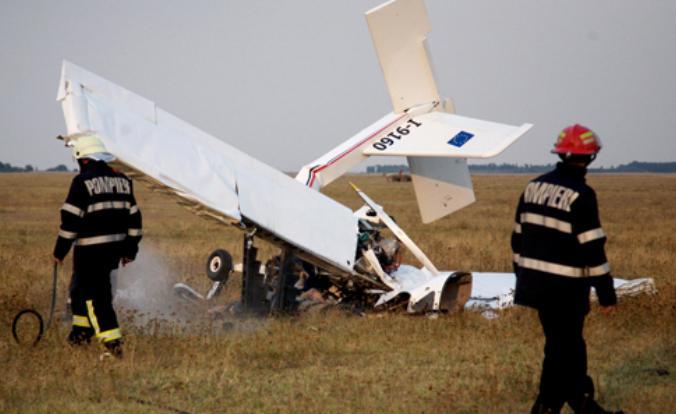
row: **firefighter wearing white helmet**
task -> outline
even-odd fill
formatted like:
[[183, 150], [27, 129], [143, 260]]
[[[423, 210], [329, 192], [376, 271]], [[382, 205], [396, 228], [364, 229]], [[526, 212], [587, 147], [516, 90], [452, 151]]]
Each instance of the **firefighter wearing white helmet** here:
[[87, 131], [87, 132], [71, 135], [68, 140], [67, 145], [73, 148], [73, 157], [77, 159], [86, 158], [108, 162], [114, 159], [112, 155], [108, 153], [102, 142], [96, 133], [92, 131]]
[[545, 335], [545, 348], [538, 396], [531, 413], [559, 413], [564, 404], [568, 403], [575, 413], [612, 413], [603, 409], [594, 399], [594, 385], [587, 373], [586, 345], [583, 336], [584, 319], [590, 308], [589, 298], [591, 286], [595, 288], [598, 299], [604, 313], [614, 310], [617, 300], [604, 248], [606, 237], [600, 223], [595, 191], [584, 181], [587, 168], [601, 149], [600, 141], [594, 132], [577, 124], [562, 130], [553, 150], [561, 159], [554, 170], [531, 181], [519, 199], [511, 241], [516, 276], [515, 303], [536, 309]]
[[112, 303], [111, 272], [117, 269], [120, 262], [124, 265], [135, 259], [141, 237], [141, 215], [134, 196], [132, 182], [127, 176], [112, 169], [107, 163], [114, 159], [95, 132], [89, 131], [64, 137], [66, 145], [72, 148], [81, 171], [72, 181], [66, 200], [61, 209], [61, 225], [53, 254], [55, 261], [61, 263], [73, 245], [73, 273], [70, 286], [71, 308], [73, 316], [72, 328], [67, 341], [72, 345], [80, 345], [91, 342], [92, 336], [103, 343], [106, 349], [106, 355], [122, 356], [122, 336]]

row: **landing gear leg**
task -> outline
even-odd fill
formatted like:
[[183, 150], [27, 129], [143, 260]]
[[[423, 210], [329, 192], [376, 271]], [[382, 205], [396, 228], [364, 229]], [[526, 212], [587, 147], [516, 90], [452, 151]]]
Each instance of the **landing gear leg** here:
[[294, 286], [297, 278], [294, 273], [295, 257], [290, 249], [282, 249], [280, 260], [279, 276], [277, 282], [276, 290], [277, 294], [272, 303], [271, 309], [273, 314], [289, 314], [294, 313], [297, 309], [298, 305], [296, 298], [298, 291]]
[[264, 281], [264, 277], [260, 272], [260, 261], [256, 261], [258, 249], [254, 245], [254, 239], [253, 235], [245, 234], [243, 240], [243, 271], [242, 280], [241, 303], [244, 311], [259, 316], [263, 316], [269, 313], [269, 308], [266, 301], [266, 294], [267, 290]]

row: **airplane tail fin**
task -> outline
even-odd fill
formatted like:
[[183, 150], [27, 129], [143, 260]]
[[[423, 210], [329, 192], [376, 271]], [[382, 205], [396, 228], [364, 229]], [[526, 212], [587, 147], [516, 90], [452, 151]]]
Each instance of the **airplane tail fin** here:
[[393, 106], [393, 111], [302, 169], [296, 179], [317, 190], [328, 184], [371, 156], [406, 156], [423, 222], [428, 223], [466, 206], [474, 201], [474, 194], [467, 164], [467, 158], [488, 158], [499, 154], [533, 126], [529, 124], [514, 126], [470, 118], [454, 114], [453, 101], [440, 99], [426, 47], [426, 36], [431, 30], [423, 0], [392, 0], [366, 12], [366, 18]]
[[[432, 111], [418, 117], [405, 120], [403, 125], [388, 134], [365, 149], [364, 155], [406, 155], [423, 223], [428, 223], [471, 204], [475, 199], [466, 158], [482, 158], [495, 155], [503, 150], [531, 126], [525, 126], [520, 129], [456, 116], [450, 99], [443, 108], [439, 105], [440, 99], [427, 49], [426, 38], [431, 29], [423, 0], [394, 0], [383, 4], [367, 12], [366, 18], [387, 86], [395, 113], [405, 112], [423, 103], [433, 103]], [[456, 159], [448, 160], [438, 157], [452, 157]], [[473, 143], [467, 142], [472, 138], [476, 138]]]
[[440, 100], [432, 68], [429, 62], [426, 44], [426, 36], [431, 30], [425, 6], [423, 0], [393, 0], [369, 10], [365, 15], [374, 45], [387, 86], [395, 113], [400, 113], [420, 103], [436, 102]]

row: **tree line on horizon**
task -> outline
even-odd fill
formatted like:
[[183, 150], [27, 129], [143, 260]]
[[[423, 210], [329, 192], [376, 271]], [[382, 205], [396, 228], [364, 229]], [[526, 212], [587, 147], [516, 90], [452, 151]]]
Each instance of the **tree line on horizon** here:
[[[631, 163], [608, 167], [589, 168], [589, 172], [595, 173], [672, 173], [676, 172], [676, 162], [644, 162], [632, 161]], [[556, 164], [547, 164], [543, 165], [527, 164], [522, 165], [505, 163], [499, 164], [492, 163], [483, 165], [469, 165], [469, 171], [479, 173], [543, 173], [552, 170]], [[403, 172], [408, 174], [410, 171], [408, 165], [377, 165], [367, 167], [366, 173], [384, 173], [386, 174]]]
[[[606, 173], [676, 173], [676, 162], [644, 162], [632, 161], [631, 163], [608, 167], [590, 168], [589, 172]], [[546, 164], [542, 165], [530, 164], [521, 165], [504, 163], [500, 164], [491, 163], [483, 165], [469, 165], [469, 171], [477, 173], [543, 173], [552, 170], [556, 164]], [[15, 172], [36, 172], [40, 171], [53, 172], [71, 172], [66, 165], [62, 164], [43, 170], [28, 164], [23, 167], [14, 166], [9, 163], [0, 162], [0, 173]], [[399, 165], [380, 165], [368, 166], [365, 173], [378, 174], [382, 174], [397, 173], [401, 172], [406, 173], [410, 172], [408, 165], [403, 164]]]
[[[9, 163], [0, 162], [0, 173], [15, 172], [35, 172], [40, 171], [38, 168], [28, 164], [23, 167], [14, 166]], [[63, 164], [59, 164], [59, 165], [49, 168], [43, 171], [52, 172], [66, 172], [70, 171], [67, 166]]]

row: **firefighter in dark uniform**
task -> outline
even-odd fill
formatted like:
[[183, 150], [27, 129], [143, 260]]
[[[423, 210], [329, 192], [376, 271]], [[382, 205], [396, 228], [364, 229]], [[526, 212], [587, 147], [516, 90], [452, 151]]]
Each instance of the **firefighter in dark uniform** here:
[[73, 314], [72, 329], [68, 337], [69, 344], [76, 345], [87, 343], [94, 337], [103, 343], [106, 348], [105, 356], [122, 357], [122, 336], [112, 302], [111, 272], [117, 269], [120, 262], [125, 265], [135, 259], [141, 237], [141, 214], [134, 197], [131, 179], [107, 166], [113, 158], [106, 150], [96, 133], [89, 132], [66, 136], [66, 144], [72, 147], [80, 168], [80, 174], [73, 179], [65, 202], [61, 209], [61, 225], [53, 254], [55, 261], [61, 263], [73, 244], [73, 273], [70, 288], [71, 309]]
[[585, 183], [586, 168], [595, 158], [601, 147], [600, 140], [592, 131], [580, 125], [574, 125], [561, 132], [553, 150], [561, 159], [554, 170], [535, 179], [529, 183], [519, 200], [511, 242], [516, 276], [515, 303], [536, 309], [545, 335], [544, 357], [538, 397], [530, 413], [559, 413], [565, 402], [577, 413], [610, 413], [595, 403], [593, 382], [587, 374], [587, 358], [583, 330], [584, 320], [590, 309], [590, 288], [594, 287], [603, 313], [614, 311], [617, 300], [604, 248], [606, 237], [600, 223], [595, 191]]

